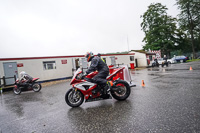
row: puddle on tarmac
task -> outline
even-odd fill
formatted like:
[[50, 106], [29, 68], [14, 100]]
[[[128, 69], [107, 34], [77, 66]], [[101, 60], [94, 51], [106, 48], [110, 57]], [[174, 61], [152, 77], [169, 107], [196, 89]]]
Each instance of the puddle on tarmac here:
[[160, 71], [160, 69], [146, 69], [149, 71]]
[[156, 76], [160, 76], [162, 75], [156, 74], [149, 74], [147, 75]]
[[185, 70], [190, 70], [188, 69], [169, 69], [164, 68], [160, 69], [146, 69], [149, 71], [172, 71]]
[[188, 69], [165, 69], [165, 71], [171, 71], [184, 70], [190, 70]]

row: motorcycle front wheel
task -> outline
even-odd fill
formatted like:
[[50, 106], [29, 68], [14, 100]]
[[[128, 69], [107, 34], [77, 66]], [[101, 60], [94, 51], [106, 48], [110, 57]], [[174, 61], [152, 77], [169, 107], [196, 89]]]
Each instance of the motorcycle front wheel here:
[[32, 86], [33, 91], [35, 92], [39, 92], [41, 89], [41, 84], [39, 83], [34, 83]]
[[126, 81], [120, 80], [122, 81], [118, 81], [113, 87], [112, 89], [111, 87], [111, 94], [115, 99], [120, 101], [124, 100], [128, 98], [131, 92], [131, 90], [129, 85]]
[[13, 92], [17, 95], [19, 95], [21, 92], [21, 88], [19, 87], [15, 88], [13, 88]]
[[68, 90], [65, 96], [65, 100], [68, 105], [72, 107], [78, 107], [82, 104], [84, 100], [84, 96], [81, 91], [77, 90], [76, 90], [73, 88], [72, 88]]

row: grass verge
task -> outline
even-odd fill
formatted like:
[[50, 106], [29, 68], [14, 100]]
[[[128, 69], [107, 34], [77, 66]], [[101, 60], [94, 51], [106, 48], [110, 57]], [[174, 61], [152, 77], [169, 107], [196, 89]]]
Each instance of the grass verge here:
[[200, 59], [191, 59], [193, 60], [188, 60], [185, 62], [191, 62], [196, 61], [200, 61]]

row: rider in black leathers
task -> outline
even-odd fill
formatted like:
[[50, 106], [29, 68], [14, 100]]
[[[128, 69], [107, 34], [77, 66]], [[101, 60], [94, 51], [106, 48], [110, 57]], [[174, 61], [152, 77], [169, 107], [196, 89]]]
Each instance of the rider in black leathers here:
[[[91, 62], [91, 64], [89, 68], [86, 72], [86, 75], [92, 72], [97, 70], [98, 72], [98, 74], [93, 78], [93, 82], [97, 83], [99, 85], [105, 86], [106, 89], [108, 89], [111, 84], [110, 82], [112, 81], [107, 82], [106, 78], [109, 74], [109, 69], [105, 62], [102, 59], [97, 56], [94, 56], [92, 52], [87, 52], [89, 53], [86, 53], [85, 57], [86, 57], [88, 62], [92, 61]], [[105, 91], [104, 91], [105, 93], [107, 92]]]

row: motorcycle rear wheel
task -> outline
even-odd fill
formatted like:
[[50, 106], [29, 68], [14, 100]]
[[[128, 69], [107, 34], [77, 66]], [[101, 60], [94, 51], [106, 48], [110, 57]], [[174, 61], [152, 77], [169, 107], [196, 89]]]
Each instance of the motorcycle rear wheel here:
[[33, 91], [35, 92], [39, 92], [41, 89], [41, 84], [39, 83], [34, 83], [32, 86]]
[[21, 88], [19, 87], [20, 88], [16, 87], [18, 88], [13, 88], [13, 92], [17, 95], [20, 95], [21, 91]]
[[115, 85], [117, 87], [117, 91], [116, 92], [114, 87], [113, 90], [111, 87], [111, 94], [115, 99], [120, 101], [124, 100], [128, 98], [131, 92], [131, 90], [129, 85], [126, 81], [120, 80], [122, 81], [118, 81]]
[[78, 107], [82, 104], [84, 100], [84, 96], [81, 91], [77, 90], [76, 91], [72, 88], [68, 90], [65, 96], [65, 100], [68, 105], [72, 107]]

